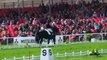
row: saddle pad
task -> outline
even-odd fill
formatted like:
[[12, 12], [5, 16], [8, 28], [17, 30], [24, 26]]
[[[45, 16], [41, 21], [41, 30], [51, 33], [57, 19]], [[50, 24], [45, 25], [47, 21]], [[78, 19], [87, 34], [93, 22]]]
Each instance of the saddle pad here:
[[45, 29], [45, 32], [46, 30], [48, 34], [51, 35], [52, 35], [52, 31], [53, 33], [52, 29]]

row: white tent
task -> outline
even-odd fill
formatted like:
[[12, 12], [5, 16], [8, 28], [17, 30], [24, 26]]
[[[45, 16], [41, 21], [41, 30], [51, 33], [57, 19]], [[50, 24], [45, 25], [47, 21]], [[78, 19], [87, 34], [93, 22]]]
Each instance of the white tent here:
[[[41, 1], [45, 2], [50, 0], [0, 0], [0, 4], [1, 3], [7, 2], [5, 3], [10, 2], [16, 2], [21, 1], [19, 2], [24, 1], [32, 1], [41, 2]], [[84, 0], [53, 0], [54, 3], [58, 2], [57, 3], [62, 1], [69, 2], [70, 4], [71, 1], [75, 2], [82, 1]], [[99, 0], [100, 2], [105, 1], [103, 2], [107, 2], [107, 0]], [[93, 1], [91, 0], [85, 0], [85, 1], [89, 2], [87, 1]]]
[[[23, 7], [23, 1], [24, 1], [24, 7], [28, 7], [32, 6], [32, 3], [35, 5], [33, 6], [39, 6], [41, 3], [42, 1], [45, 5], [49, 3], [50, 2], [48, 1], [52, 1], [50, 3], [54, 3], [52, 4], [56, 3], [60, 3], [61, 1], [66, 2], [68, 2], [70, 4], [74, 3], [78, 3], [79, 1], [83, 1], [83, 0], [0, 0], [0, 8], [3, 8], [4, 6], [4, 2], [5, 4], [5, 8], [13, 8], [13, 2], [15, 2], [14, 5], [16, 7]], [[107, 0], [99, 0], [100, 2], [105, 1], [103, 2], [107, 2]], [[93, 0], [85, 0], [87, 2], [91, 2]], [[32, 2], [32, 1], [33, 1], [33, 2]]]

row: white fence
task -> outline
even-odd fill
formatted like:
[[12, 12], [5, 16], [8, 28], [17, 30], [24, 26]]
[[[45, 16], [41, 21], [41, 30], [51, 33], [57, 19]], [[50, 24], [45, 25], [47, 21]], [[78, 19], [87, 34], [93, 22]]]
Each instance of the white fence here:
[[[58, 35], [56, 36], [57, 38], [56, 38], [56, 42], [60, 45], [60, 42], [58, 41], [58, 37], [61, 37], [62, 38], [62, 44], [65, 43], [66, 40], [68, 40], [68, 45], [70, 43], [79, 41], [78, 42], [89, 41], [87, 40], [87, 35], [90, 35], [90, 34], [71, 34], [71, 35]], [[89, 55], [89, 50], [88, 50], [84, 52], [83, 51], [80, 51], [80, 52], [71, 52], [71, 53], [68, 53], [66, 52], [64, 54], [59, 54], [58, 52], [57, 54], [54, 55], [55, 56], [55, 58], [61, 58], [61, 57], [76, 57], [76, 56], [86, 56]], [[0, 38], [1, 39], [6, 43], [7, 46], [9, 46], [10, 44], [11, 48], [24, 48], [25, 46], [21, 46], [21, 45], [14, 45], [14, 43], [13, 40], [15, 37], [2, 37], [2, 38]], [[19, 58], [14, 57], [10, 59], [4, 58], [3, 60], [40, 60], [40, 56], [34, 56], [33, 54], [32, 56], [28, 56], [27, 58], [26, 56], [20, 57]], [[93, 33], [91, 34], [93, 36], [92, 38], [95, 38], [96, 39], [96, 41], [103, 41], [106, 40], [107, 41], [107, 33]], [[104, 54], [107, 53], [107, 50], [104, 50], [102, 49], [100, 50], [100, 53]], [[69, 37], [74, 36], [74, 40], [73, 41], [71, 41], [71, 38]], [[31, 47], [38, 47], [36, 45], [32, 45]], [[4, 47], [2, 48], [0, 47], [0, 49], [4, 49], [8, 47]], [[12, 46], [13, 46], [13, 47]], [[29, 46], [28, 46], [29, 47]]]
[[[56, 35], [56, 44], [58, 44], [59, 45], [64, 43], [72, 43], [72, 42], [84, 42], [84, 41], [88, 41], [89, 42], [103, 41], [103, 40], [106, 40], [107, 41], [107, 33], [91, 33], [91, 34], [70, 34], [70, 35]], [[2, 38], [0, 38], [0, 40], [2, 40], [2, 44], [5, 44], [5, 45], [14, 45], [14, 46], [17, 46], [17, 44], [15, 43], [15, 41], [14, 42], [15, 38], [17, 38], [17, 41], [20, 41], [21, 40], [21, 42], [25, 44], [27, 41], [28, 43], [30, 42], [31, 43], [35, 41], [35, 38], [32, 37], [33, 39], [29, 39], [28, 37], [21, 37], [21, 38], [19, 36], [20, 40], [17, 37], [2, 37]], [[93, 39], [94, 41], [91, 41]], [[90, 36], [92, 36], [90, 37]], [[22, 38], [23, 38], [23, 39]], [[90, 39], [91, 38], [91, 39]], [[94, 38], [94, 39], [93, 38]], [[25, 40], [24, 40], [25, 39]], [[25, 41], [25, 42], [24, 42]]]
[[[74, 52], [68, 53], [66, 52], [62, 54], [56, 53], [58, 54], [54, 54], [54, 58], [61, 58], [68, 57], [72, 57], [85, 56], [89, 56], [89, 50], [85, 51], [84, 52], [82, 51], [78, 52]], [[5, 58], [2, 60], [40, 60], [40, 56], [36, 56], [32, 55], [33, 56], [25, 57], [27, 56], [20, 57], [18, 58], [14, 57], [10, 59]], [[100, 55], [107, 54], [107, 49], [102, 49], [98, 51], [102, 54]]]
[[[107, 40], [107, 33], [92, 33], [90, 34], [77, 34], [63, 35], [58, 35], [56, 36], [56, 40], [57, 44], [61, 44], [61, 42], [60, 40], [62, 40], [62, 43], [67, 42], [67, 43], [76, 42], [81, 42], [86, 41], [93, 42], [100, 41]], [[94, 40], [94, 41], [91, 40], [95, 39]], [[59, 40], [60, 42], [58, 42]]]
[[15, 57], [9, 59], [5, 58], [3, 59], [6, 60], [40, 60], [40, 57], [39, 56], [35, 56], [34, 55], [27, 57], [25, 56], [17, 58]]

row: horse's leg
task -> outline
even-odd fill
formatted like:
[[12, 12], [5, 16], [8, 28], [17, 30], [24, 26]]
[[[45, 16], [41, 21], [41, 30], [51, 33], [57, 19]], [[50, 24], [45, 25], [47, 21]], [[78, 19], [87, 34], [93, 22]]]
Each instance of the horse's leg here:
[[40, 44], [42, 44], [43, 39], [40, 39]]
[[48, 39], [48, 46], [50, 42], [50, 39]]
[[41, 38], [39, 41], [39, 46], [41, 47], [43, 39]]
[[55, 35], [53, 38], [54, 46], [56, 44]]

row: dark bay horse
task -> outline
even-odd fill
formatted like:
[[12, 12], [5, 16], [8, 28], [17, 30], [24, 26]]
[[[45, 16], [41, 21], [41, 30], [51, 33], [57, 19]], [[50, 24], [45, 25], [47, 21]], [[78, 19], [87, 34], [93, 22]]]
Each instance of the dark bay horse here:
[[[47, 39], [48, 43], [47, 41], [48, 45], [50, 42], [50, 40], [54, 40], [53, 41], [55, 45], [55, 37], [56, 35], [59, 31], [59, 29], [55, 26], [49, 29], [42, 30], [38, 32], [37, 32], [35, 37], [36, 39], [35, 38], [36, 42], [36, 43], [41, 44], [42, 44], [43, 40], [43, 39]], [[51, 31], [50, 32], [50, 30], [51, 30]], [[50, 33], [50, 34], [49, 35], [49, 33]]]

